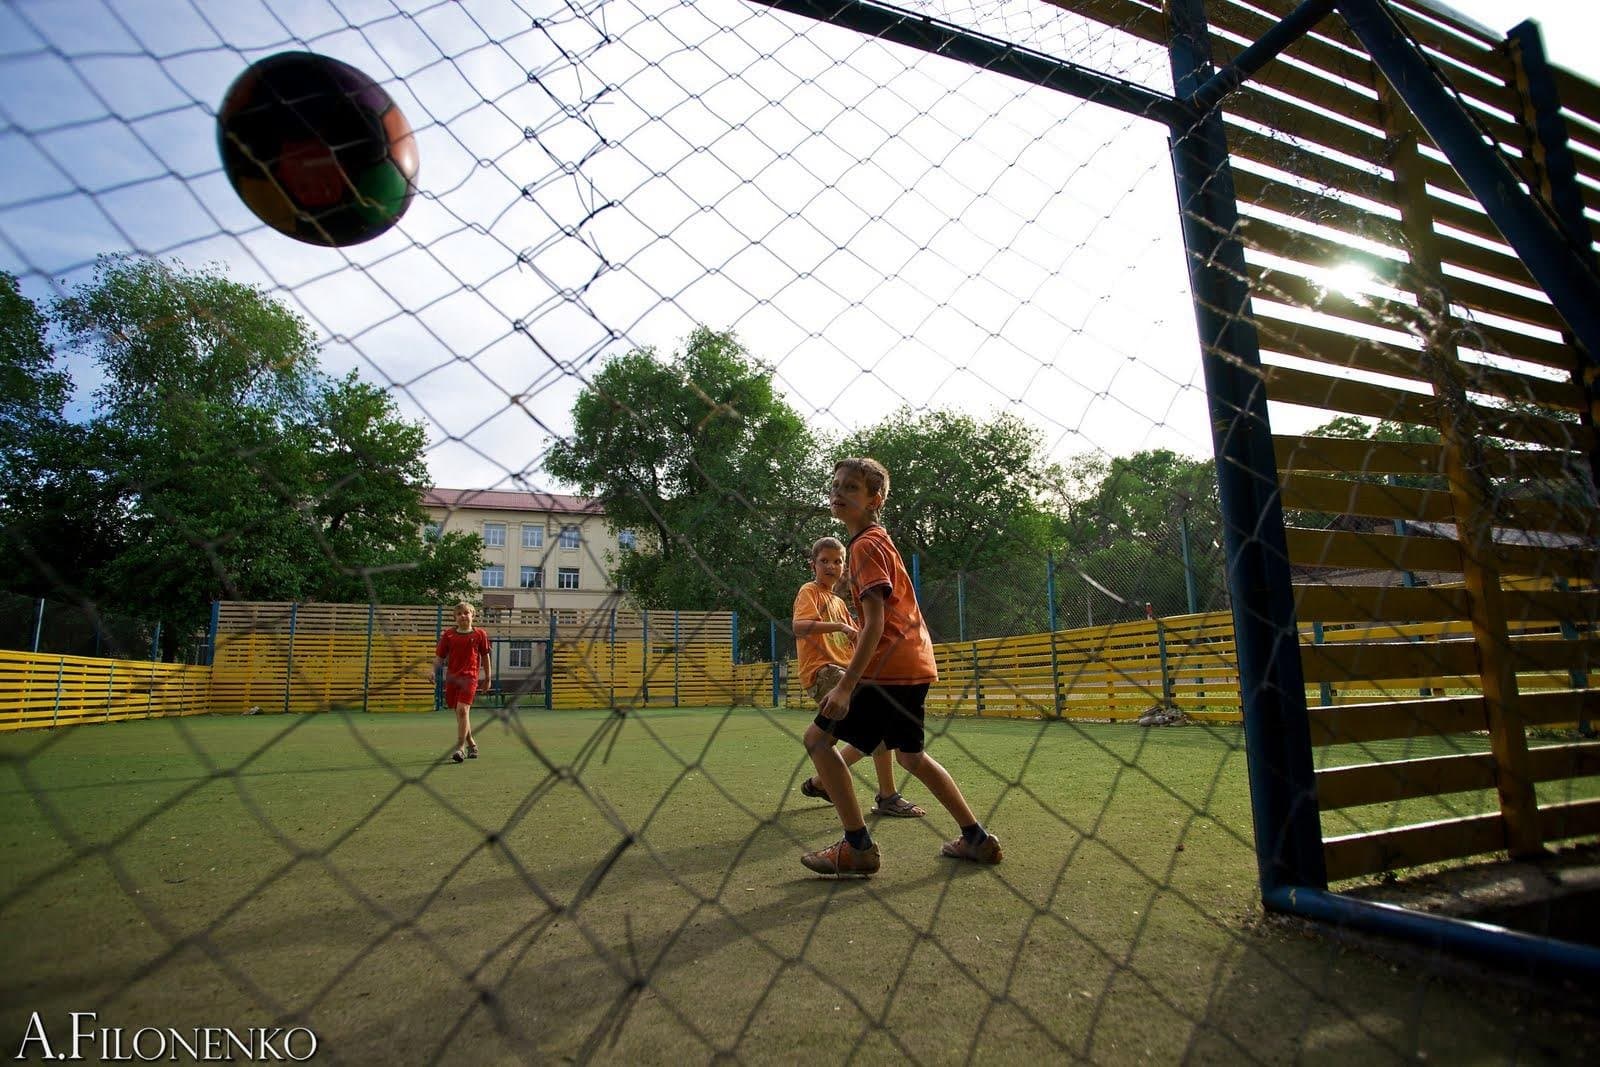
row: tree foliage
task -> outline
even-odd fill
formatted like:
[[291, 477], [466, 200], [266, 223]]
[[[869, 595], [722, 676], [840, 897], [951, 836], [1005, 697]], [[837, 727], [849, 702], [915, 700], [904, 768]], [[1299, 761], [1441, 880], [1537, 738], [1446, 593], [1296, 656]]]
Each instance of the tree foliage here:
[[826, 528], [823, 475], [816, 437], [775, 389], [772, 371], [749, 354], [733, 334], [700, 327], [686, 339], [681, 350], [664, 359], [652, 348], [636, 349], [607, 362], [574, 402], [572, 437], [552, 442], [545, 460], [546, 470], [601, 501], [613, 527], [642, 532], [641, 549], [612, 562], [614, 575], [641, 607], [691, 610], [738, 609], [751, 627], [747, 640], [764, 631], [766, 618], [788, 619], [794, 591], [806, 575], [802, 565], [811, 539]]
[[211, 599], [415, 601], [452, 598], [471, 589], [480, 547], [475, 534], [423, 539], [424, 430], [402, 419], [390, 395], [353, 376], [331, 380], [318, 367], [318, 342], [307, 322], [267, 294], [219, 273], [137, 258], [103, 257], [91, 278], [55, 303], [51, 315], [65, 346], [91, 363], [99, 379], [88, 421], [29, 436], [44, 459], [6, 499], [1, 517], [16, 552], [7, 586], [34, 595], [74, 595], [113, 610], [164, 620], [174, 636], [202, 622]]

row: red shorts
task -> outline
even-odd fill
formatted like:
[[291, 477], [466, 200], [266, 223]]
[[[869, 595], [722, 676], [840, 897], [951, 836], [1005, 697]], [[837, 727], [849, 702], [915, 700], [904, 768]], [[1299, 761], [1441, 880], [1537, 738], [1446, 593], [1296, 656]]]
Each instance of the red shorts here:
[[474, 701], [478, 680], [474, 677], [462, 679], [447, 679], [444, 686], [444, 702], [446, 707], [453, 710], [464, 704], [470, 706]]

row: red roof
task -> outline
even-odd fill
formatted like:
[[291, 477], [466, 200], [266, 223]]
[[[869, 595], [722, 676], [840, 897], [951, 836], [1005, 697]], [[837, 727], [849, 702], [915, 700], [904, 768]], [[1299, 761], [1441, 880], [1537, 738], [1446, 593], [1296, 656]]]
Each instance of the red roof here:
[[471, 508], [512, 511], [538, 511], [580, 514], [603, 515], [605, 510], [599, 500], [569, 495], [496, 490], [429, 488], [423, 495], [423, 506], [450, 509]]

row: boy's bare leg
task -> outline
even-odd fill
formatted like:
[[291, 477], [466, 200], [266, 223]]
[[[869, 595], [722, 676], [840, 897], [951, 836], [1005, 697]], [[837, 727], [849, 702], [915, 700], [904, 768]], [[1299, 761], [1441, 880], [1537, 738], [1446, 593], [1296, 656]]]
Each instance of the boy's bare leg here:
[[885, 798], [894, 796], [896, 792], [893, 758], [890, 752], [881, 742], [873, 752], [872, 756], [877, 778], [877, 796]]
[[[813, 723], [808, 726], [804, 736], [804, 743], [816, 772], [815, 779], [827, 793], [846, 831], [860, 830], [866, 825], [851, 780], [846, 759], [835, 747], [836, 740]], [[862, 754], [856, 752], [857, 760]]]
[[458, 727], [458, 737], [457, 748], [463, 748], [471, 742], [470, 717], [470, 704], [459, 704], [455, 709]]
[[[841, 756], [846, 768], [850, 767], [864, 758], [864, 753], [847, 743], [842, 746], [842, 751], [835, 749], [835, 753]], [[811, 779], [812, 786], [821, 786], [826, 792], [826, 787], [818, 775], [813, 775]], [[887, 751], [880, 746], [878, 752], [883, 753]], [[882, 776], [880, 771], [880, 785], [882, 780]], [[875, 761], [878, 755], [875, 753]]]
[[936, 760], [925, 752], [912, 753], [897, 751], [896, 756], [901, 766], [919, 780], [956, 820], [959, 827], [968, 827], [978, 822], [953, 778]]

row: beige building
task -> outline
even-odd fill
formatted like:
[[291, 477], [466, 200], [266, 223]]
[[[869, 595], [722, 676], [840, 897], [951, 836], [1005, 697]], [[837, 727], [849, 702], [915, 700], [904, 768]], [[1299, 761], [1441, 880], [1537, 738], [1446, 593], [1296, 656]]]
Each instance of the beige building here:
[[633, 531], [612, 532], [599, 501], [577, 496], [509, 491], [432, 488], [425, 493], [423, 502], [435, 531], [477, 533], [484, 540], [483, 563], [479, 578], [485, 611], [519, 610], [588, 611], [617, 607], [620, 594], [610, 574], [611, 562], [633, 544]]

